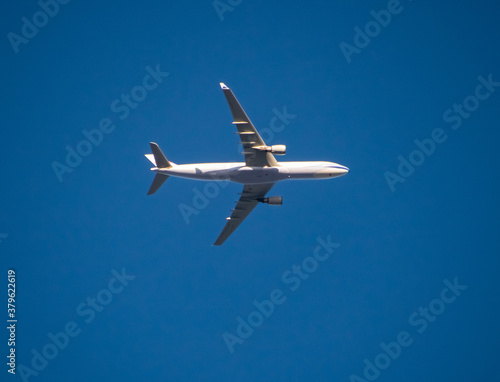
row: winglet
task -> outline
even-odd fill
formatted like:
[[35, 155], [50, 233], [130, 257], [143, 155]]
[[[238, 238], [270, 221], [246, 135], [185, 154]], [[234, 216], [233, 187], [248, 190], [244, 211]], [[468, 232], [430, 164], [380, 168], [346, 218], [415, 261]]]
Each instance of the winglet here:
[[221, 89], [225, 90], [229, 90], [229, 89], [225, 84], [221, 82], [220, 84], [221, 88]]

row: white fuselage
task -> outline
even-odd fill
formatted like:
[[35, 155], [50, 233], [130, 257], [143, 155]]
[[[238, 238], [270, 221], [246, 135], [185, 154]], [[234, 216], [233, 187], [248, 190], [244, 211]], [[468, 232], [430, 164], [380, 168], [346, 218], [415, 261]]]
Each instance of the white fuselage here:
[[279, 166], [271, 167], [247, 167], [244, 162], [210, 163], [186, 164], [176, 165], [172, 163], [172, 167], [159, 169], [153, 167], [152, 170], [166, 175], [208, 181], [231, 181], [244, 184], [253, 184], [270, 183], [288, 179], [295, 180], [327, 179], [344, 175], [349, 172], [348, 168], [333, 162], [319, 161], [302, 161], [298, 162], [279, 162]]

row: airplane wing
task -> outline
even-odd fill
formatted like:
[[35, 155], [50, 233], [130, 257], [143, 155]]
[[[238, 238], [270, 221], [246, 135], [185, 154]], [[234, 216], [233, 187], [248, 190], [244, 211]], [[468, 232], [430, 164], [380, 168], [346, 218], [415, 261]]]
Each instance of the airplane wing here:
[[256, 129], [232, 92], [225, 84], [221, 83], [220, 84], [230, 108], [234, 120], [233, 124], [236, 125], [243, 147], [243, 152], [245, 156], [245, 161], [247, 166], [258, 166], [262, 167], [269, 166], [278, 166], [277, 162], [273, 155], [269, 152], [262, 151], [252, 148], [258, 146], [266, 146], [266, 145]]
[[265, 197], [266, 193], [273, 187], [274, 183], [267, 183], [263, 184], [245, 184], [240, 198], [227, 222], [221, 233], [213, 245], [222, 245], [224, 242], [236, 229], [251, 212], [255, 207], [259, 203], [257, 199]]

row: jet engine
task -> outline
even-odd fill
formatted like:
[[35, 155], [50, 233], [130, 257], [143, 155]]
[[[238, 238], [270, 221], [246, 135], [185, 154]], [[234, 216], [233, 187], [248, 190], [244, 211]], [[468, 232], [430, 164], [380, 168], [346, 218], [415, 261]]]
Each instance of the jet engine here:
[[284, 145], [273, 145], [271, 146], [254, 146], [253, 148], [257, 150], [263, 151], [270, 152], [277, 155], [285, 155], [286, 153], [286, 146]]
[[259, 202], [271, 205], [282, 205], [283, 201], [283, 198], [280, 196], [274, 196], [270, 197], [264, 198], [259, 198], [257, 199]]

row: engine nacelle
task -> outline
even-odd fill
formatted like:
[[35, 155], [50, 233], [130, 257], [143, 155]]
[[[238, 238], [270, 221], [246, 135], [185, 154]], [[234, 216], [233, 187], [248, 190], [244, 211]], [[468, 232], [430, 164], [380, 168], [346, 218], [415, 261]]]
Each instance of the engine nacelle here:
[[262, 151], [270, 152], [277, 155], [285, 155], [286, 153], [286, 146], [284, 145], [273, 145], [271, 146], [257, 146], [253, 147], [254, 149]]
[[283, 198], [280, 196], [274, 196], [270, 197], [264, 198], [259, 198], [257, 199], [259, 202], [271, 205], [282, 205], [283, 201]]
[[278, 155], [285, 155], [286, 153], [286, 146], [284, 145], [272, 145], [271, 148], [270, 152], [275, 154]]

